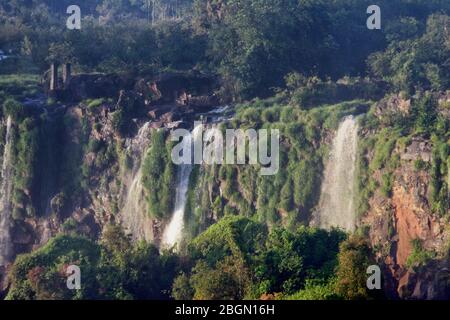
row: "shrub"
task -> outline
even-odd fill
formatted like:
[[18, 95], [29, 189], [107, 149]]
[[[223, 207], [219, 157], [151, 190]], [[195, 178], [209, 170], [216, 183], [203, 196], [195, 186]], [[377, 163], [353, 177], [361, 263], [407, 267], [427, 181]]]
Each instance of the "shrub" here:
[[431, 251], [428, 251], [423, 248], [423, 245], [420, 239], [415, 239], [411, 242], [413, 249], [406, 262], [406, 266], [409, 268], [418, 268], [426, 265], [428, 261], [434, 258], [435, 257], [435, 253]]

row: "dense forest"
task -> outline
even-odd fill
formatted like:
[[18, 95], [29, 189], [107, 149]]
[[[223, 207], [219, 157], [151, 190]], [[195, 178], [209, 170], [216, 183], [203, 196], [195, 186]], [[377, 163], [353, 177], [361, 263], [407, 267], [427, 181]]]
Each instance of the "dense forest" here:
[[[66, 29], [67, 8], [74, 0], [5, 0], [0, 3], [0, 49], [6, 57], [0, 60], [0, 103], [1, 107], [0, 153], [3, 157], [1, 202], [9, 184], [13, 195], [1, 212], [11, 211], [14, 251], [0, 290], [7, 299], [274, 299], [312, 300], [381, 299], [391, 298], [426, 299], [450, 297], [450, 274], [431, 278], [449, 265], [450, 83], [450, 2], [446, 0], [380, 0], [382, 29], [368, 30], [366, 10], [373, 0], [78, 0], [82, 18], [80, 31]], [[138, 97], [137, 89], [72, 101], [44, 94], [50, 63], [71, 63], [74, 74], [118, 76], [122, 79], [152, 79], [165, 74], [201, 75], [215, 83], [214, 96], [233, 107], [233, 117], [218, 126], [221, 131], [230, 128], [279, 129], [282, 135], [279, 173], [268, 177], [258, 176], [259, 165], [193, 165], [186, 197], [183, 238], [180, 248], [161, 248], [159, 225], [166, 225], [176, 207], [177, 167], [171, 163], [169, 130], [148, 130], [148, 111], [142, 107], [156, 97]], [[352, 117], [359, 127], [356, 159], [355, 230], [324, 229], [310, 223], [320, 203], [325, 170], [335, 134], [344, 118]], [[132, 220], [132, 227], [150, 218], [154, 230], [151, 237], [126, 233], [122, 215]], [[368, 265], [381, 265], [384, 290], [369, 290], [366, 285]], [[74, 263], [82, 269], [82, 290], [66, 289], [66, 268]], [[145, 217], [138, 221], [124, 212], [137, 206]], [[434, 296], [414, 289], [416, 284], [434, 289]], [[13, 170], [5, 170], [7, 155]]]
[[[195, 69], [218, 74], [237, 97], [248, 98], [273, 95], [273, 88], [283, 87], [286, 74], [297, 72], [307, 77], [314, 76], [336, 80], [344, 76], [369, 76], [387, 81], [394, 89], [411, 91], [418, 87], [438, 90], [448, 86], [448, 47], [445, 28], [449, 6], [448, 1], [381, 1], [377, 4], [383, 8], [383, 28], [379, 31], [369, 31], [366, 26], [368, 1], [224, 1], [181, 1], [81, 1], [83, 21], [81, 31], [75, 31], [64, 28], [67, 17], [65, 10], [71, 1], [8, 1], [1, 3], [0, 20], [3, 26], [0, 36], [0, 46], [4, 51], [11, 50], [18, 59], [16, 67], [30, 68], [30, 63], [40, 71], [47, 70], [49, 59], [74, 62], [80, 70], [112, 72], [129, 71], [139, 72], [169, 69]], [[167, 12], [148, 22], [147, 11], [163, 9]]]

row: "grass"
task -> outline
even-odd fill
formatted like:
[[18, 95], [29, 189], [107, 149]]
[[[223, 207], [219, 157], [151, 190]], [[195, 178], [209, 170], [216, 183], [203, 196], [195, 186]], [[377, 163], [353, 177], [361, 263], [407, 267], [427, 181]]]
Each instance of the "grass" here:
[[98, 98], [100, 99], [89, 99], [86, 101], [87, 107], [90, 112], [95, 112], [98, 107], [102, 105], [102, 104], [106, 102], [106, 100], [102, 98]]
[[7, 97], [17, 99], [15, 100], [20, 100], [26, 97], [34, 96], [41, 90], [39, 82], [40, 80], [38, 75], [30, 74], [15, 74], [13, 75], [0, 75], [0, 102], [6, 99]]

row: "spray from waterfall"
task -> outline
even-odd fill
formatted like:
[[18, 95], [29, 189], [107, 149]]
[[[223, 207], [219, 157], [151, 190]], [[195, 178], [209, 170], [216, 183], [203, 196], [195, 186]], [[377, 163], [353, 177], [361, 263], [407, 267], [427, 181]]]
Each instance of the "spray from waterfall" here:
[[356, 120], [352, 115], [344, 119], [340, 124], [332, 145], [330, 156], [325, 169], [318, 209], [314, 214], [313, 220], [313, 224], [325, 229], [336, 227], [349, 231], [354, 231], [355, 227], [355, 176], [357, 152], [358, 128]]
[[[175, 204], [174, 211], [170, 222], [164, 231], [162, 239], [162, 247], [169, 248], [180, 246], [179, 245], [182, 239], [182, 235], [184, 224], [184, 215], [187, 198], [187, 195], [190, 175], [193, 168], [193, 164], [181, 164], [178, 169], [177, 178], [177, 182]], [[190, 138], [186, 137], [183, 138], [183, 144], [186, 144], [184, 148], [191, 148], [193, 145], [192, 141], [197, 141], [202, 132], [202, 126], [200, 125], [194, 128], [192, 136]]]
[[11, 206], [12, 176], [11, 156], [12, 142], [13, 137], [11, 132], [12, 120], [10, 116], [7, 117], [6, 136], [4, 151], [1, 175], [2, 179], [0, 193], [1, 191], [0, 200], [0, 266], [4, 266], [8, 263], [11, 256], [10, 226]]

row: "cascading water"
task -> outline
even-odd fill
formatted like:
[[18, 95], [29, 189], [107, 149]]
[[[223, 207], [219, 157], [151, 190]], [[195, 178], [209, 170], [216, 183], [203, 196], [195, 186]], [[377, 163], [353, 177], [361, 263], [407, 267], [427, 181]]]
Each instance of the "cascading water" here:
[[4, 266], [8, 263], [11, 256], [10, 227], [11, 203], [11, 192], [12, 186], [11, 181], [12, 169], [11, 162], [12, 136], [11, 132], [12, 120], [10, 116], [7, 117], [6, 136], [4, 149], [3, 162], [1, 174], [2, 175], [0, 203], [0, 266]]
[[150, 122], [146, 122], [140, 129], [135, 138], [127, 141], [127, 150], [133, 159], [133, 166], [131, 174], [126, 184], [128, 187], [126, 193], [123, 207], [121, 211], [121, 220], [126, 230], [131, 233], [133, 239], [151, 241], [153, 237], [152, 232], [152, 222], [147, 213], [146, 203], [144, 197], [144, 192], [142, 182], [142, 160], [150, 142], [149, 136], [151, 131]]
[[[177, 176], [177, 182], [175, 204], [174, 211], [170, 222], [164, 231], [162, 239], [162, 247], [168, 248], [177, 247], [180, 243], [182, 239], [182, 235], [184, 224], [184, 216], [190, 175], [193, 168], [193, 164], [180, 164]], [[194, 128], [191, 138], [183, 137], [183, 143], [185, 144], [183, 149], [192, 148], [193, 142], [197, 140], [202, 132], [202, 127], [201, 125]]]
[[358, 129], [357, 121], [352, 115], [344, 119], [340, 124], [336, 135], [333, 141], [330, 157], [326, 166], [324, 174], [324, 178], [321, 189], [321, 194], [318, 209], [314, 214], [313, 220], [313, 224], [322, 228], [327, 229], [334, 227], [340, 228], [350, 232], [355, 230], [355, 206], [354, 202], [355, 192], [355, 174], [357, 151]]

